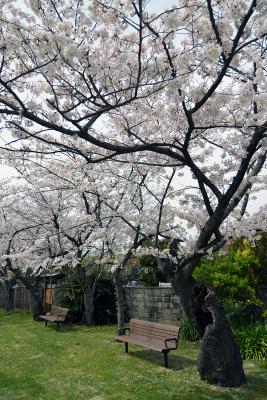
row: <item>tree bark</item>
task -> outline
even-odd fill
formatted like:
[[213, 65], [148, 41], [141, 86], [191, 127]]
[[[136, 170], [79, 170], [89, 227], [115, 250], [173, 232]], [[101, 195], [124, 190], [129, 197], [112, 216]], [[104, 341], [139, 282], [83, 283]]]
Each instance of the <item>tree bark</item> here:
[[[203, 283], [197, 282], [193, 279], [191, 274], [186, 275], [184, 271], [178, 273], [176, 267], [176, 271], [172, 277], [172, 285], [176, 293], [180, 298], [183, 309], [186, 316], [194, 325], [197, 329], [202, 339], [197, 364], [198, 369], [201, 379], [213, 384], [228, 387], [238, 387], [245, 381], [245, 377], [241, 355], [230, 328], [227, 322], [223, 311], [220, 307], [214, 293]], [[199, 296], [201, 301], [199, 302], [197, 296]]]
[[38, 320], [39, 315], [43, 314], [43, 305], [42, 296], [40, 296], [40, 289], [39, 285], [33, 284], [35, 285], [30, 288], [31, 298], [31, 306], [32, 310], [33, 320]]
[[120, 268], [117, 268], [113, 275], [114, 277], [115, 286], [116, 294], [116, 303], [117, 315], [118, 333], [119, 335], [120, 330], [124, 328], [125, 326], [124, 304], [123, 287], [123, 281], [122, 277], [121, 270]]
[[96, 282], [90, 282], [90, 278], [86, 273], [86, 268], [80, 264], [78, 265], [77, 266], [77, 270], [80, 284], [83, 292], [84, 306], [84, 310], [83, 323], [87, 325], [93, 325], [94, 323], [94, 297]]
[[5, 285], [7, 294], [6, 298], [5, 307], [5, 311], [8, 311], [6, 312], [13, 310], [14, 306], [14, 301], [13, 288], [15, 284], [13, 280], [5, 280]]
[[206, 327], [202, 340], [202, 344], [198, 358], [198, 370], [202, 379], [214, 384], [230, 387], [236, 387], [241, 385], [245, 380], [245, 375], [243, 369], [242, 360], [239, 349], [236, 343], [231, 330], [226, 320], [223, 312], [218, 303], [214, 293], [208, 290], [208, 293], [205, 299], [207, 306], [211, 313], [213, 322]]
[[94, 323], [94, 293], [91, 287], [89, 286], [83, 288], [84, 302], [85, 311], [84, 316], [84, 323], [87, 325], [93, 325]]

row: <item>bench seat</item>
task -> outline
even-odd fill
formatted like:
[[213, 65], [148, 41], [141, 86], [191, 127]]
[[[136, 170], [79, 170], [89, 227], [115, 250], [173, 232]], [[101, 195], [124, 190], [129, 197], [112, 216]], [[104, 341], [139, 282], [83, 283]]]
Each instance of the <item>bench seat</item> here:
[[69, 309], [61, 307], [56, 306], [52, 306], [51, 312], [47, 313], [44, 315], [39, 315], [39, 319], [43, 319], [45, 321], [45, 325], [47, 325], [47, 322], [53, 322], [57, 323], [57, 329], [59, 329], [59, 325], [60, 323], [64, 323], [66, 320]]
[[180, 328], [177, 326], [167, 325], [141, 320], [135, 319], [131, 319], [128, 328], [121, 329], [118, 336], [116, 337], [117, 341], [125, 343], [125, 352], [128, 352], [128, 343], [130, 343], [163, 353], [164, 357], [165, 367], [168, 367], [168, 359], [167, 355], [169, 351], [177, 349]]
[[165, 344], [161, 341], [152, 340], [139, 338], [137, 337], [130, 337], [130, 335], [124, 335], [120, 336], [117, 336], [117, 340], [124, 342], [132, 343], [133, 344], [148, 348], [155, 351], [162, 352], [167, 349], [169, 350], [176, 349], [177, 347], [175, 343], [173, 343], [173, 346], [167, 348]]

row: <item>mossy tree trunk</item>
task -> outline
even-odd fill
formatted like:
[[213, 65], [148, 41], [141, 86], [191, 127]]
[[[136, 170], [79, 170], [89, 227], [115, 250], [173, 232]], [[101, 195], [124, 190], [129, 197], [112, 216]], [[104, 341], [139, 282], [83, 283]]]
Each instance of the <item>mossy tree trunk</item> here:
[[183, 309], [186, 316], [194, 325], [197, 329], [201, 338], [201, 344], [197, 363], [198, 371], [202, 380], [206, 380], [210, 383], [226, 387], [238, 387], [245, 381], [245, 377], [241, 355], [223, 311], [219, 305], [214, 292], [208, 286], [201, 282], [196, 282], [192, 276], [192, 269], [179, 266], [178, 264], [174, 265], [169, 262], [168, 268], [171, 272], [171, 278], [173, 289], [180, 298]]

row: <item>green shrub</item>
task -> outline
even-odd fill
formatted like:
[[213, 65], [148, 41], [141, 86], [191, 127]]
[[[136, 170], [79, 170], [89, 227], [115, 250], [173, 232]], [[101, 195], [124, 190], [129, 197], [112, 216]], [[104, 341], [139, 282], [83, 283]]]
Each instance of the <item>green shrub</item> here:
[[260, 308], [263, 304], [257, 297], [257, 290], [261, 282], [260, 275], [260, 264], [259, 259], [254, 250], [246, 239], [241, 238], [232, 243], [228, 250], [228, 254], [221, 256], [216, 254], [212, 260], [204, 258], [194, 271], [194, 278], [199, 281], [203, 281], [215, 288], [218, 296], [223, 307], [231, 322], [235, 320], [239, 323], [243, 323], [244, 321], [251, 322], [251, 315], [257, 319], [257, 315], [260, 315]]
[[237, 342], [240, 348], [241, 356], [242, 354], [243, 359], [260, 360], [267, 360], [267, 323], [258, 323], [256, 324], [250, 325], [234, 330], [234, 335]]
[[95, 324], [100, 325], [116, 323], [117, 319], [116, 307], [115, 290], [113, 282], [109, 275], [105, 274], [97, 283], [96, 290], [94, 298], [94, 304], [95, 308], [94, 315], [94, 320]]
[[190, 341], [196, 341], [200, 339], [200, 337], [196, 329], [191, 322], [184, 318], [180, 321], [181, 335], [182, 339]]
[[228, 321], [230, 325], [233, 329], [236, 328], [246, 326], [250, 324], [254, 324], [264, 319], [263, 310], [260, 303], [254, 304], [247, 304], [244, 302], [240, 302], [230, 299], [226, 302], [224, 302], [225, 312]]

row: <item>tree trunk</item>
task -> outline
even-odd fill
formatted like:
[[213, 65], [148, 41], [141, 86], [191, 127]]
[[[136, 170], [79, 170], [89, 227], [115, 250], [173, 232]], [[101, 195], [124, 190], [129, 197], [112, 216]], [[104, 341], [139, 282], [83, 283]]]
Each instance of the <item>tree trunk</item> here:
[[125, 326], [124, 306], [123, 285], [123, 281], [122, 277], [121, 270], [120, 268], [117, 268], [113, 275], [114, 277], [115, 286], [116, 292], [116, 303], [117, 315], [118, 331], [118, 335], [120, 331], [120, 330], [124, 328]]
[[176, 293], [180, 298], [186, 317], [195, 325], [202, 339], [197, 365], [200, 376], [202, 380], [206, 380], [210, 383], [228, 387], [235, 387], [239, 386], [245, 381], [245, 377], [240, 352], [223, 312], [220, 307], [213, 292], [203, 283], [195, 282], [191, 275], [187, 277], [183, 271], [178, 274], [173, 275], [172, 282], [173, 287]]
[[33, 320], [38, 320], [39, 315], [43, 314], [43, 304], [42, 297], [40, 294], [40, 289], [39, 285], [34, 284], [34, 286], [30, 288], [31, 296], [31, 306], [32, 310]]
[[14, 295], [13, 288], [15, 284], [13, 280], [7, 280], [5, 281], [6, 293], [7, 293], [5, 305], [5, 311], [8, 311], [6, 312], [13, 310], [14, 306]]
[[84, 323], [87, 325], [93, 325], [94, 323], [94, 295], [93, 291], [91, 287], [87, 286], [86, 288], [83, 288], [84, 302], [85, 311], [84, 316]]
[[206, 306], [210, 312], [212, 317], [212, 323], [207, 325], [205, 329], [198, 358], [198, 369], [201, 379], [206, 380], [211, 383], [229, 387], [237, 387], [246, 381], [239, 348], [236, 343], [231, 330], [221, 309], [214, 294], [208, 290], [208, 294], [205, 298]]

